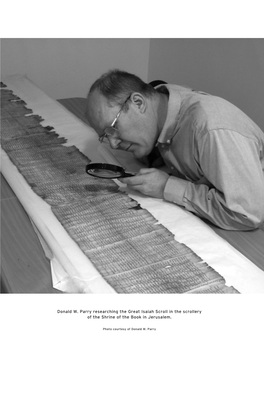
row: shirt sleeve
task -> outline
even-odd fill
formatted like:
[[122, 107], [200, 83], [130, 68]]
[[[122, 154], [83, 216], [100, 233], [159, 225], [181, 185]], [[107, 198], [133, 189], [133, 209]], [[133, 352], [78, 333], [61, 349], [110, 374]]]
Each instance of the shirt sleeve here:
[[198, 160], [201, 170], [206, 181], [203, 183], [195, 183], [174, 177], [170, 177], [166, 185], [164, 193], [164, 198], [175, 203], [183, 206], [188, 210], [203, 218], [205, 218], [224, 229], [231, 230], [248, 230], [256, 228], [264, 221], [264, 182], [263, 171], [260, 159], [260, 148], [258, 142], [255, 138], [250, 138], [232, 130], [220, 129], [208, 131], [198, 142], [198, 148], [199, 156]]

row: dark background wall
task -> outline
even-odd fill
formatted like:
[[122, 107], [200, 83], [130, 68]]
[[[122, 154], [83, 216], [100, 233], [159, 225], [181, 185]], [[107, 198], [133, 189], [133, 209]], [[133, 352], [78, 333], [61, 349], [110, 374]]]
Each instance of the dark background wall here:
[[148, 74], [149, 80], [159, 79], [163, 79], [169, 82], [184, 85], [222, 97], [232, 102], [245, 112], [264, 130], [264, 39], [228, 39], [213, 38], [199, 39], [176, 39], [178, 38], [160, 39], [150, 39], [149, 69]]

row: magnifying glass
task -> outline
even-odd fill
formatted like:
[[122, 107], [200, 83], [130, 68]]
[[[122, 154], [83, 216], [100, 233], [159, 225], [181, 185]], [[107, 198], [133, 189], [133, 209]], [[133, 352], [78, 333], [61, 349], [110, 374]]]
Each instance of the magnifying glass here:
[[112, 164], [102, 163], [91, 163], [86, 166], [86, 173], [90, 175], [95, 177], [111, 179], [118, 178], [130, 177], [135, 175], [137, 173], [130, 173], [126, 172], [124, 168]]

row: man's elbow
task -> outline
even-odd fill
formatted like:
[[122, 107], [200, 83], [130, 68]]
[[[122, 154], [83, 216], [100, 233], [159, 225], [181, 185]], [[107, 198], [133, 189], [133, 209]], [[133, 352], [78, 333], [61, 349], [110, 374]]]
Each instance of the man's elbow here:
[[251, 228], [252, 230], [257, 229], [263, 225], [264, 221], [264, 219], [260, 220], [257, 220], [252, 223], [252, 227]]
[[258, 214], [260, 215], [256, 217], [253, 223], [253, 229], [256, 229], [262, 226], [264, 222], [264, 212]]
[[259, 202], [259, 204], [257, 204], [249, 210], [247, 215], [246, 218], [246, 224], [253, 230], [259, 228], [262, 224], [263, 226], [264, 218], [264, 198], [263, 201]]
[[263, 201], [253, 204], [247, 206], [246, 208], [241, 206], [235, 210], [229, 211], [229, 217], [231, 220], [225, 228], [223, 225], [223, 229], [232, 230], [246, 231], [258, 229], [263, 224], [264, 220], [264, 198]]

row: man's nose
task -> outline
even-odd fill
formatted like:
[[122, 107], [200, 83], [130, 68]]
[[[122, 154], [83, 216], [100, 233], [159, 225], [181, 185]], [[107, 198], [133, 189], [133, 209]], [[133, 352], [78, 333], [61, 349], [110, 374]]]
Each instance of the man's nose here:
[[120, 138], [113, 136], [107, 136], [111, 147], [113, 149], [118, 149], [119, 146], [122, 141]]

